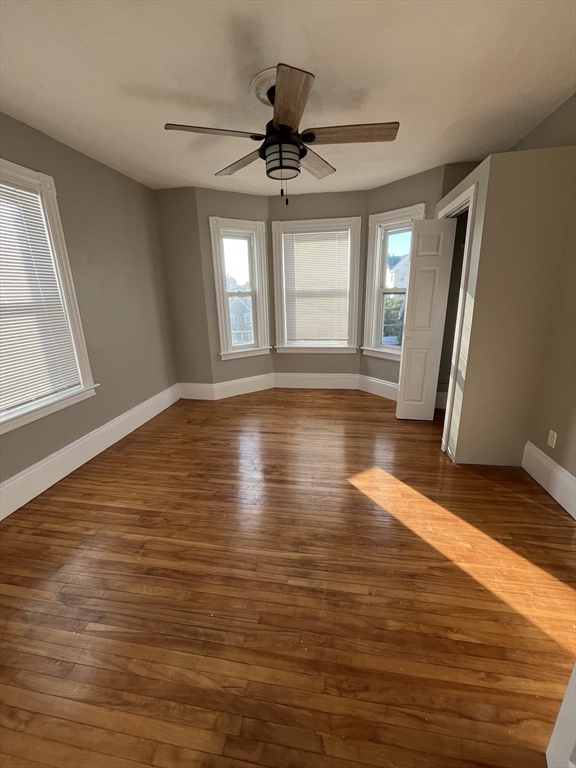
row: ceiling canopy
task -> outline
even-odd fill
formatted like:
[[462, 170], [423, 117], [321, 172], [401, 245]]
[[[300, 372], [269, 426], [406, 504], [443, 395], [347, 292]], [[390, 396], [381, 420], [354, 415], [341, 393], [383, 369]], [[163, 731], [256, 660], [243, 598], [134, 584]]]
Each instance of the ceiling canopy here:
[[291, 183], [291, 193], [369, 189], [444, 163], [478, 159], [509, 148], [574, 92], [575, 5], [564, 1], [469, 0], [462, 2], [427, 0], [397, 1], [263, 0], [143, 0], [3, 0], [0, 81], [3, 111], [151, 187], [201, 186], [268, 195], [278, 195], [279, 183], [267, 178], [261, 159], [230, 177], [216, 178], [214, 174], [252, 149], [239, 138], [163, 131], [165, 122], [221, 127], [263, 133], [273, 110], [257, 100], [249, 87], [255, 74], [282, 61], [316, 75], [303, 122], [313, 126], [399, 121], [401, 128], [394, 143], [322, 146], [322, 156], [338, 170], [322, 180], [303, 173]]

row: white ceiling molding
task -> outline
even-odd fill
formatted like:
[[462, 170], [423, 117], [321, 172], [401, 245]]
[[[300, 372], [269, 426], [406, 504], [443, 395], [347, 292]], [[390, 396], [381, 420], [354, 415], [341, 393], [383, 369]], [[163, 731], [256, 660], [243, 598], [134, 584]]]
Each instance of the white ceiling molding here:
[[262, 132], [272, 112], [250, 92], [250, 81], [258, 72], [281, 61], [313, 72], [317, 76], [303, 122], [304, 127], [399, 120], [401, 130], [393, 143], [322, 146], [322, 154], [338, 171], [321, 181], [304, 172], [290, 186], [291, 193], [369, 189], [445, 163], [481, 159], [491, 152], [507, 150], [571, 95], [574, 89], [574, 4], [560, 0], [542, 2], [477, 0], [459, 3], [430, 0], [371, 2], [356, 0], [335, 2], [203, 0], [184, 2], [172, 0], [118, 1], [4, 0], [2, 12], [0, 85], [4, 112], [152, 187], [200, 186], [267, 195], [278, 195], [280, 185], [267, 178], [260, 160], [229, 178], [215, 178], [215, 172], [251, 151], [255, 145], [243, 139], [165, 132], [162, 125], [173, 122]]

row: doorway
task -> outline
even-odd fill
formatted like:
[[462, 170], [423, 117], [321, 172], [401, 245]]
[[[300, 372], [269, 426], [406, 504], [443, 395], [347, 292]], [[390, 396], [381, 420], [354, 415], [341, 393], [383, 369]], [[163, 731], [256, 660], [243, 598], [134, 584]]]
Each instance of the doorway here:
[[466, 310], [468, 283], [475, 215], [477, 184], [474, 184], [438, 212], [438, 218], [457, 218], [457, 224], [454, 257], [455, 265], [451, 273], [449, 304], [450, 316], [446, 316], [446, 324], [443, 342], [444, 367], [442, 378], [446, 376], [447, 359], [450, 358], [449, 378], [447, 391], [442, 440], [442, 450], [448, 453], [449, 457], [454, 461], [455, 457], [453, 450], [457, 437], [459, 422], [459, 408], [455, 408], [456, 394], [458, 390], [458, 375], [464, 363], [461, 359], [461, 348], [464, 319]]
[[462, 272], [464, 257], [468, 219], [468, 208], [454, 217], [457, 222], [447, 304], [437, 389], [437, 408], [441, 409], [442, 421], [444, 420], [447, 401], [456, 329]]

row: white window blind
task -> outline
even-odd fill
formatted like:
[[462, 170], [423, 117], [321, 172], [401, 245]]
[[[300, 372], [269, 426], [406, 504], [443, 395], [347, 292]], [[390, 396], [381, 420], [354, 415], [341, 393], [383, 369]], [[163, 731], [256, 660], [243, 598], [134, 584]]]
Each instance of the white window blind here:
[[282, 242], [284, 273], [286, 340], [288, 345], [312, 345], [318, 342], [325, 346], [346, 346], [349, 338], [350, 237], [350, 229], [338, 231], [301, 232], [282, 233]]
[[4, 416], [30, 408], [51, 396], [76, 390], [83, 386], [69, 321], [64, 302], [40, 193], [1, 183], [0, 188], [0, 413]]

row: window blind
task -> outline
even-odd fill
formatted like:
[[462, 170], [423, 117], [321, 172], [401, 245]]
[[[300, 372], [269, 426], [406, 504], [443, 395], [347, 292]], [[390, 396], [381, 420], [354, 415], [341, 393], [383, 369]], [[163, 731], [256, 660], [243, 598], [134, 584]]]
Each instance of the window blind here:
[[287, 344], [306, 345], [318, 343], [324, 346], [346, 346], [348, 342], [350, 267], [350, 230], [344, 231], [300, 233], [286, 233], [282, 234]]
[[54, 395], [81, 387], [81, 378], [70, 327], [62, 296], [40, 194], [1, 183], [0, 188], [0, 414], [5, 415]]

